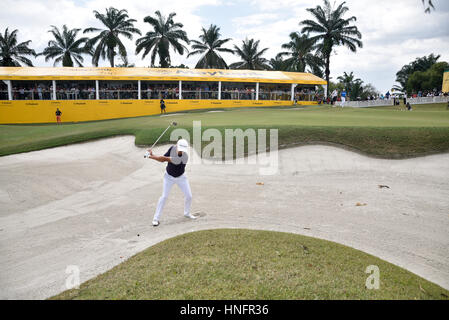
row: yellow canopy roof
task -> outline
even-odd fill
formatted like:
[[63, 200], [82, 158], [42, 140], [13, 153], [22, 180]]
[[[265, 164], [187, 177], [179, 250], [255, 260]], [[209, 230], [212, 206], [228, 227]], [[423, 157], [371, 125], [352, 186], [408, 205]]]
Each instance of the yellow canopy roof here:
[[445, 92], [449, 92], [449, 70], [446, 70], [444, 73], [442, 88], [442, 91]]
[[273, 71], [243, 70], [206, 69], [146, 68], [141, 67], [135, 68], [116, 68], [100, 67], [96, 68], [92, 67], [79, 68], [73, 67], [0, 67], [0, 80], [109, 80], [172, 80], [195, 81], [215, 81], [248, 82], [277, 83], [287, 83], [306, 84], [325, 85], [326, 81], [312, 74], [304, 73]]

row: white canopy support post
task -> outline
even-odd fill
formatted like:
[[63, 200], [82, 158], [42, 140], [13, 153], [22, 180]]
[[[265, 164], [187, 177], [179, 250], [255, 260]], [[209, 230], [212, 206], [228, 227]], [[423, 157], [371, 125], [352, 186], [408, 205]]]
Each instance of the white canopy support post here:
[[220, 80], [218, 83], [218, 100], [221, 100], [221, 96], [222, 84]]
[[54, 80], [52, 80], [52, 100], [56, 100], [56, 81]]
[[179, 100], [183, 99], [182, 98], [182, 80], [179, 80]]
[[296, 84], [292, 83], [291, 86], [291, 101], [294, 101], [295, 95], [295, 87], [299, 84]]
[[96, 88], [96, 100], [99, 100], [100, 95], [99, 94], [99, 81], [97, 80], [95, 80]]
[[138, 80], [138, 100], [141, 100], [141, 80]]
[[327, 100], [327, 85], [323, 85], [324, 91], [324, 99]]
[[256, 84], [256, 96], [255, 100], [259, 100], [259, 92], [260, 88], [259, 90], [260, 86], [260, 84], [258, 81]]
[[8, 100], [12, 100], [12, 87], [11, 80], [3, 80], [3, 82], [7, 85], [8, 95]]

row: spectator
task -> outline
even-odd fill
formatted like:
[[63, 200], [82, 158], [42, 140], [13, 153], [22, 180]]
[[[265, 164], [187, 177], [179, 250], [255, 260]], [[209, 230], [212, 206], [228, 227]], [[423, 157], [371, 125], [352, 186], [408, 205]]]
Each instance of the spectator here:
[[161, 114], [163, 113], [167, 113], [166, 112], [165, 108], [166, 110], [165, 102], [162, 98], [160, 101]]
[[56, 117], [56, 120], [59, 125], [61, 122], [61, 118], [62, 112], [58, 109], [60, 108], [57, 108], [55, 113]]
[[39, 85], [37, 88], [37, 89], [39, 100], [42, 100], [43, 98], [42, 89]]
[[338, 92], [336, 89], [332, 92], [331, 96], [332, 100], [331, 104], [334, 105], [337, 100]]
[[25, 90], [22, 86], [19, 90], [19, 98], [20, 100], [24, 100], [25, 98]]

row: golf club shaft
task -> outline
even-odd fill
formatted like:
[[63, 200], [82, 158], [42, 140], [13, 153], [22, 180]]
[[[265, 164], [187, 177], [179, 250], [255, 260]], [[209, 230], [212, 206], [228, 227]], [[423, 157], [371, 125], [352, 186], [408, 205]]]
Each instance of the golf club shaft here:
[[154, 143], [150, 149], [152, 149], [157, 143], [160, 139], [170, 127], [172, 125], [170, 124], [163, 132], [159, 137]]

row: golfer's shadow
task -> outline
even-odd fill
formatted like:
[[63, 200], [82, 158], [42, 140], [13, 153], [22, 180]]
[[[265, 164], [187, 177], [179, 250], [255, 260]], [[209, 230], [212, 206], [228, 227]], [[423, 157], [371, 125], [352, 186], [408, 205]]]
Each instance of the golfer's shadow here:
[[193, 219], [188, 218], [181, 216], [183, 217], [176, 218], [164, 224], [167, 225], [172, 225], [184, 223], [195, 222], [203, 218], [207, 215], [205, 212], [199, 211], [191, 214], [197, 217], [198, 218], [193, 220]]

